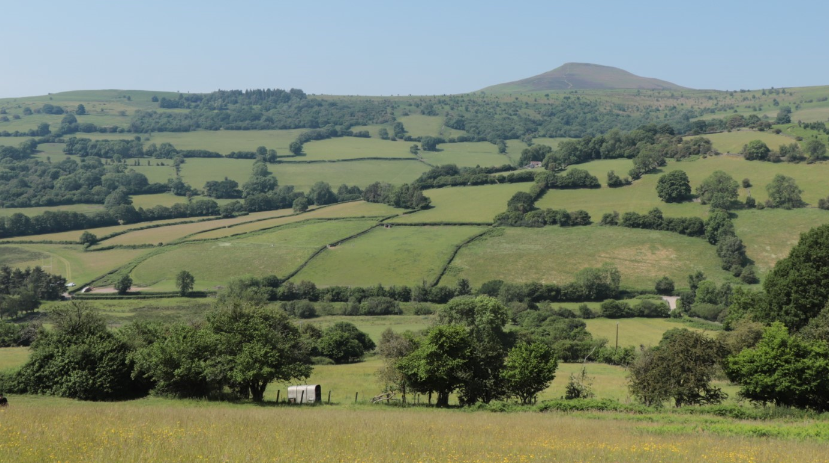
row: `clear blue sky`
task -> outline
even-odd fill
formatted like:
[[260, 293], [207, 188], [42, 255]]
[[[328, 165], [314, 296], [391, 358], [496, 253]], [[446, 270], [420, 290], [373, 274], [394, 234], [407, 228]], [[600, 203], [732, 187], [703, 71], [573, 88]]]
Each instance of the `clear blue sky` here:
[[217, 89], [274, 88], [300, 88], [309, 93], [382, 95], [462, 93], [544, 72], [567, 62], [586, 62], [619, 67], [639, 75], [667, 80], [687, 87], [725, 89], [829, 85], [829, 1], [774, 2], [729, 0], [685, 2], [657, 1], [435, 1], [229, 1], [150, 0], [132, 1], [77, 1], [6, 2], [2, 9], [3, 50], [0, 54], [0, 97], [35, 95], [69, 90], [115, 88], [203, 92]]

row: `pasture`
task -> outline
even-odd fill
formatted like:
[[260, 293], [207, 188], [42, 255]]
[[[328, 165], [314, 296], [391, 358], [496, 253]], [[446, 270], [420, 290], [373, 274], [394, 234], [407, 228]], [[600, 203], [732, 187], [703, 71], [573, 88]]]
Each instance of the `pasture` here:
[[189, 222], [204, 221], [206, 217], [196, 217], [192, 218], [181, 218], [131, 224], [96, 228], [91, 228], [87, 230], [74, 230], [70, 231], [46, 234], [8, 238], [4, 240], [10, 242], [33, 241], [53, 241], [57, 242], [64, 241], [78, 242], [80, 237], [84, 231], [89, 231], [101, 239], [108, 235], [141, 228], [153, 226], [171, 226], [168, 224], [179, 224]]
[[44, 267], [45, 271], [64, 276], [68, 282], [74, 282], [79, 285], [86, 283], [112, 270], [116, 269], [146, 252], [146, 249], [118, 249], [96, 252], [84, 252], [83, 247], [78, 245], [16, 244], [14, 245], [0, 245], [0, 254], [18, 256], [17, 258], [6, 261], [6, 265], [21, 268], [39, 266]]
[[452, 143], [442, 144], [438, 146], [438, 151], [421, 151], [420, 156], [428, 163], [434, 165], [455, 164], [459, 167], [474, 167], [479, 166], [483, 167], [496, 166], [500, 166], [506, 164], [511, 164], [512, 160], [507, 155], [498, 153], [497, 145], [487, 142], [464, 142], [462, 143]]
[[513, 184], [473, 186], [465, 187], [451, 187], [426, 190], [423, 194], [431, 199], [431, 208], [395, 218], [390, 221], [396, 223], [491, 223], [495, 215], [506, 210], [508, 201], [516, 192], [527, 191], [532, 183], [515, 183]]
[[672, 278], [680, 288], [685, 286], [688, 274], [702, 270], [711, 281], [724, 282], [731, 276], [721, 269], [715, 248], [703, 239], [687, 237], [674, 233], [657, 231], [598, 226], [565, 228], [554, 226], [541, 228], [505, 228], [502, 232], [474, 241], [459, 251], [441, 284], [452, 285], [460, 278], [467, 278], [474, 287], [487, 281], [498, 279], [513, 282], [536, 282], [564, 284], [572, 281], [576, 272], [587, 267], [598, 267], [606, 263], [614, 264], [620, 270], [622, 288], [652, 288], [657, 280], [665, 275]]
[[[376, 406], [263, 407], [151, 398], [123, 403], [82, 403], [66, 399], [11, 396], [13, 406], [3, 412], [3, 426], [16, 431], [0, 433], [0, 460], [30, 463], [55, 460], [92, 462], [131, 461], [201, 461], [224, 455], [229, 460], [288, 462], [310, 461], [322, 463], [347, 461], [374, 462], [404, 461], [470, 463], [496, 461], [506, 463], [535, 461], [556, 462], [588, 461], [597, 463], [714, 461], [721, 462], [827, 462], [825, 443], [821, 437], [800, 439], [751, 437], [751, 431], [775, 430], [797, 432], [819, 431], [816, 436], [826, 435], [822, 423], [742, 423], [724, 418], [687, 416], [676, 414], [650, 415], [641, 420], [625, 414], [553, 413], [467, 413], [451, 410], [429, 410], [418, 407], [405, 410]], [[296, 429], [314, 429], [301, 439], [296, 439]]]
[[768, 132], [760, 132], [746, 129], [729, 132], [725, 132], [713, 134], [707, 134], [703, 137], [710, 139], [714, 147], [722, 153], [737, 153], [741, 152], [744, 145], [753, 140], [761, 140], [767, 144], [772, 150], [778, 150], [781, 145], [791, 144], [796, 142], [793, 138]]
[[[183, 181], [195, 188], [202, 189], [207, 181], [220, 181], [226, 178], [236, 181], [241, 186], [250, 178], [254, 161], [246, 159], [214, 158], [189, 158], [181, 167], [181, 177]], [[287, 184], [282, 181], [280, 180], [280, 184]], [[272, 173], [275, 169], [271, 168]]]
[[304, 143], [303, 148], [305, 156], [298, 158], [291, 158], [291, 160], [335, 160], [365, 158], [369, 157], [390, 158], [415, 158], [409, 151], [410, 144], [401, 140], [395, 142], [374, 138], [341, 137]]
[[391, 229], [377, 228], [366, 234], [323, 252], [315, 258], [291, 280], [296, 281], [309, 280], [320, 286], [342, 285], [349, 286], [372, 286], [380, 283], [384, 285], [417, 285], [423, 282], [429, 283], [436, 278], [457, 244], [470, 237], [485, 230], [483, 227], [461, 226], [427, 227], [397, 226]]
[[253, 232], [286, 224], [314, 219], [330, 218], [354, 218], [369, 217], [380, 218], [395, 215], [401, 211], [384, 204], [372, 203], [361, 201], [342, 203], [310, 210], [305, 213], [276, 218], [271, 220], [252, 221], [192, 235], [188, 240], [201, 240], [230, 237], [230, 236]]
[[[117, 236], [102, 242], [104, 246], [115, 245], [134, 245], [168, 243], [175, 241], [195, 233], [220, 228], [227, 227], [253, 221], [270, 218], [280, 217], [293, 214], [293, 209], [282, 209], [278, 210], [261, 212], [226, 219], [204, 220], [196, 222], [139, 230]], [[145, 224], [137, 224], [132, 228], [136, 228]], [[156, 222], [147, 222], [151, 224]]]
[[[254, 151], [260, 146], [276, 150], [279, 155], [289, 155], [289, 146], [291, 142], [295, 141], [298, 135], [306, 131], [306, 129], [288, 130], [232, 130], [177, 132], [160, 132], [149, 134], [139, 134], [145, 144], [154, 143], [158, 146], [162, 143], [171, 143], [176, 149], [183, 150], [199, 149], [217, 152], [225, 155], [231, 152], [248, 151]], [[78, 137], [94, 139], [133, 139], [136, 134], [127, 133], [121, 134], [108, 134], [93, 133], [91, 134], [78, 134]]]
[[138, 264], [131, 273], [136, 286], [151, 288], [158, 291], [175, 290], [175, 277], [182, 270], [188, 270], [195, 278], [195, 289], [200, 290], [215, 290], [217, 286], [224, 286], [233, 278], [246, 275], [257, 276], [276, 275], [283, 278], [311, 256], [322, 246], [367, 229], [374, 225], [374, 220], [343, 220], [311, 223], [284, 227], [263, 233], [237, 239], [182, 244], [161, 250]]
[[[330, 184], [334, 191], [342, 184], [355, 185], [363, 188], [374, 182], [385, 182], [397, 185], [414, 181], [424, 172], [428, 170], [429, 166], [412, 158], [411, 160], [391, 161], [360, 161], [313, 163], [283, 163], [269, 166], [281, 185], [294, 185], [298, 191], [307, 191], [314, 183], [322, 181]], [[248, 169], [245, 180], [250, 176], [250, 169]]]
[[682, 161], [667, 160], [667, 165], [655, 173], [647, 174], [629, 186], [609, 189], [606, 185], [607, 171], [614, 170], [619, 176], [626, 176], [633, 163], [625, 159], [595, 161], [571, 167], [586, 170], [599, 178], [602, 189], [550, 190], [536, 203], [536, 207], [573, 210], [583, 209], [589, 212], [594, 221], [598, 221], [604, 213], [615, 211], [644, 213], [655, 207], [660, 208], [666, 217], [696, 216], [705, 218], [709, 210], [707, 206], [692, 202], [676, 203], [663, 203], [657, 195], [656, 188], [659, 176], [673, 170], [683, 170], [688, 176], [693, 190], [714, 171], [723, 170], [740, 183], [745, 177], [750, 179], [752, 188], [739, 188], [739, 200], [743, 202], [749, 194], [760, 202], [767, 200], [768, 196], [765, 188], [778, 173], [794, 178], [803, 192], [803, 201], [813, 205], [829, 194], [829, 189], [824, 182], [829, 170], [829, 162], [822, 162], [809, 165], [805, 164], [774, 163], [754, 161], [747, 161], [740, 156], [723, 155]]
[[68, 211], [84, 213], [90, 213], [102, 211], [104, 210], [103, 204], [72, 204], [68, 205], [47, 206], [39, 207], [15, 208], [0, 208], [0, 216], [10, 216], [17, 213], [20, 213], [30, 217], [41, 214], [48, 211]]
[[597, 318], [586, 320], [587, 330], [596, 338], [603, 338], [608, 340], [608, 346], [614, 347], [616, 338], [616, 326], [619, 325], [619, 347], [633, 346], [637, 347], [641, 345], [648, 346], [654, 346], [658, 344], [666, 331], [676, 328], [703, 332], [704, 330], [688, 326], [669, 319], [653, 318], [634, 318], [618, 319]]
[[733, 221], [737, 235], [742, 239], [746, 247], [746, 253], [755, 263], [761, 276], [765, 276], [774, 266], [777, 261], [788, 256], [790, 249], [799, 242], [800, 235], [814, 227], [829, 223], [829, 211], [822, 210], [815, 208], [803, 208], [790, 210], [774, 209], [737, 211], [736, 217]]
[[414, 137], [430, 136], [437, 137], [441, 137], [445, 139], [465, 134], [467, 132], [449, 128], [444, 125], [444, 117], [440, 116], [410, 115], [403, 115], [396, 118], [403, 124], [407, 134]]

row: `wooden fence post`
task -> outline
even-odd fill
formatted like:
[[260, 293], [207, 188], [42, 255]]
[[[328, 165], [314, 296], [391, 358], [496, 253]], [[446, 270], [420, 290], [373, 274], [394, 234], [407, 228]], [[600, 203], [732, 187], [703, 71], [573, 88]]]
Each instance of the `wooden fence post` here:
[[278, 404], [279, 402], [281, 390], [278, 390], [277, 394], [276, 403]]
[[331, 390], [329, 390], [328, 397], [328, 404], [332, 403], [331, 402]]
[[355, 404], [357, 403], [358, 397], [358, 392], [355, 392]]

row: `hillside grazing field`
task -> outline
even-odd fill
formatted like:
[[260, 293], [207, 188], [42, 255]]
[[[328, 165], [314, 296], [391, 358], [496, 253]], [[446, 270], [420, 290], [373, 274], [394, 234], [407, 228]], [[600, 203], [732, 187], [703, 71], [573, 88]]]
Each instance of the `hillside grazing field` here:
[[[239, 183], [240, 187], [250, 178], [254, 161], [246, 159], [212, 158], [189, 158], [181, 167], [181, 176], [182, 180], [197, 189], [202, 189], [207, 181], [221, 181], [226, 177]], [[274, 171], [273, 167], [270, 167], [271, 171]], [[280, 180], [280, 184], [286, 184]]]
[[408, 315], [383, 315], [381, 316], [328, 316], [305, 320], [302, 322], [312, 324], [322, 329], [339, 322], [345, 322], [352, 323], [362, 331], [368, 334], [375, 343], [379, 342], [382, 332], [389, 328], [398, 333], [409, 331], [416, 332], [427, 328], [432, 325], [434, 319], [430, 316]]
[[633, 346], [637, 347], [641, 345], [648, 346], [654, 346], [658, 344], [666, 331], [676, 328], [684, 328], [694, 331], [703, 332], [704, 330], [692, 327], [666, 319], [654, 318], [634, 318], [618, 319], [597, 318], [586, 320], [587, 330], [596, 338], [604, 338], [608, 340], [608, 346], [614, 347], [616, 338], [616, 326], [619, 325], [619, 347]]
[[605, 263], [614, 263], [622, 274], [621, 283], [623, 287], [650, 289], [661, 276], [671, 277], [680, 288], [686, 285], [687, 275], [700, 270], [710, 279], [717, 282], [725, 281], [730, 275], [721, 269], [715, 248], [703, 239], [686, 237], [675, 233], [601, 226], [563, 228], [555, 226], [540, 228], [505, 228], [503, 233], [474, 241], [460, 250], [441, 284], [452, 285], [460, 278], [468, 278], [473, 286], [478, 286], [487, 281], [498, 279], [513, 282], [537, 282], [564, 284], [570, 282], [577, 271], [586, 267], [598, 267]]
[[82, 246], [76, 245], [61, 245], [22, 244], [18, 245], [0, 245], [0, 254], [10, 253], [14, 256], [18, 256], [19, 261], [11, 260], [7, 261], [7, 265], [22, 268], [39, 265], [45, 267], [52, 265], [52, 269], [44, 268], [47, 272], [62, 275], [70, 282], [74, 282], [80, 285], [121, 266], [147, 252], [147, 249], [118, 249], [95, 252], [84, 252]]
[[[289, 155], [289, 146], [291, 142], [295, 141], [298, 135], [306, 131], [306, 129], [296, 129], [292, 130], [232, 130], [177, 132], [158, 132], [150, 134], [138, 134], [146, 145], [152, 143], [159, 145], [163, 143], [170, 143], [180, 150], [202, 149], [225, 154], [236, 151], [254, 151], [260, 146], [276, 150], [279, 155]], [[77, 134], [78, 137], [94, 139], [132, 139], [137, 135], [132, 133], [116, 134], [109, 134], [93, 133], [91, 134]]]
[[376, 138], [339, 137], [330, 139], [308, 142], [303, 145], [303, 151], [307, 155], [299, 158], [291, 158], [291, 160], [334, 160], [372, 157], [393, 158], [415, 158], [409, 151], [410, 144], [402, 141], [393, 142]]
[[737, 131], [703, 135], [708, 138], [712, 141], [714, 148], [723, 153], [737, 153], [741, 152], [744, 145], [753, 140], [761, 140], [767, 144], [772, 150], [778, 150], [781, 145], [791, 144], [796, 142], [793, 138], [768, 132], [761, 132], [749, 130], [741, 130]]
[[507, 155], [499, 154], [496, 145], [488, 142], [465, 142], [463, 143], [449, 143], [439, 145], [437, 152], [423, 151], [420, 152], [421, 157], [427, 162], [433, 165], [455, 164], [460, 167], [474, 167], [479, 166], [483, 167], [496, 166], [513, 163]]
[[743, 241], [746, 247], [746, 253], [755, 263], [761, 275], [767, 274], [774, 266], [777, 261], [788, 256], [790, 250], [800, 240], [800, 235], [815, 227], [829, 223], [829, 211], [822, 210], [815, 208], [805, 208], [792, 210], [772, 209], [737, 211], [736, 217], [733, 221], [736, 233]]
[[[307, 191], [314, 183], [321, 181], [329, 183], [334, 191], [342, 184], [355, 185], [363, 188], [374, 182], [385, 182], [397, 185], [414, 181], [424, 172], [428, 170], [429, 166], [412, 158], [412, 160], [390, 161], [359, 161], [315, 163], [285, 163], [269, 166], [270, 170], [276, 175], [280, 185], [294, 185], [298, 191]], [[245, 182], [250, 175], [250, 168], [247, 169]]]
[[158, 161], [148, 161], [153, 165], [149, 165], [145, 162], [140, 166], [129, 166], [129, 169], [131, 169], [146, 176], [150, 184], [151, 183], [161, 183], [166, 184], [168, 180], [175, 178], [175, 169], [170, 161], [165, 161], [165, 165], [157, 165]]
[[133, 245], [167, 243], [180, 239], [191, 234], [206, 230], [234, 225], [262, 219], [278, 217], [293, 214], [292, 208], [254, 213], [233, 218], [212, 220], [154, 228], [127, 233], [102, 242], [102, 245]]
[[[396, 119], [403, 124], [408, 135], [415, 137], [430, 136], [437, 137], [441, 137], [445, 139], [465, 134], [465, 131], [457, 130], [444, 126], [444, 117], [440, 116], [411, 115], [407, 116], [401, 116]], [[410, 145], [410, 143], [405, 144]]]
[[594, 221], [598, 221], [603, 213], [617, 211], [621, 214], [630, 211], [644, 213], [655, 207], [660, 208], [666, 217], [693, 216], [706, 217], [709, 207], [697, 203], [663, 203], [656, 194], [656, 187], [659, 176], [673, 170], [684, 170], [688, 175], [693, 189], [716, 170], [723, 170], [739, 182], [748, 177], [753, 185], [750, 189], [739, 188], [739, 201], [744, 201], [749, 192], [757, 201], [764, 201], [769, 198], [765, 188], [777, 173], [793, 177], [803, 191], [802, 197], [807, 203], [814, 204], [829, 193], [829, 186], [825, 186], [825, 179], [829, 172], [829, 163], [801, 164], [776, 163], [748, 161], [739, 156], [716, 156], [705, 159], [686, 160], [679, 162], [671, 160], [659, 172], [645, 175], [631, 185], [619, 188], [607, 188], [606, 183], [606, 173], [611, 170], [624, 177], [633, 164], [630, 160], [601, 160], [570, 167], [585, 170], [598, 177], [603, 187], [599, 189], [550, 190], [536, 203], [536, 207], [573, 210], [583, 209], [589, 212]]
[[450, 256], [455, 245], [486, 229], [481, 227], [452, 226], [438, 227], [409, 227], [399, 226], [389, 229], [377, 228], [365, 235], [325, 251], [315, 258], [291, 280], [296, 281], [309, 280], [320, 286], [342, 285], [351, 286], [371, 286], [381, 283], [385, 285], [417, 285], [423, 281], [430, 282], [436, 277]]
[[222, 241], [183, 244], [155, 254], [137, 265], [131, 273], [137, 287], [150, 287], [154, 290], [175, 290], [175, 276], [182, 270], [187, 270], [194, 276], [196, 289], [211, 290], [218, 286], [225, 285], [232, 279], [240, 276], [249, 275], [260, 277], [268, 275], [283, 277], [295, 269], [322, 246], [374, 226], [374, 220], [345, 220], [319, 222], [281, 228], [262, 234], [245, 238]]
[[434, 223], [438, 222], [461, 223], [491, 223], [495, 215], [506, 210], [508, 201], [516, 192], [527, 191], [532, 183], [515, 183], [513, 184], [473, 186], [465, 187], [452, 187], [426, 190], [423, 194], [431, 199], [432, 208], [401, 216], [391, 220], [391, 222], [404, 223]]
[[[452, 410], [434, 410], [418, 407], [400, 410], [379, 406], [262, 407], [153, 398], [121, 403], [82, 403], [68, 399], [11, 396], [12, 407], [4, 411], [4, 426], [17, 431], [0, 433], [0, 460], [22, 463], [36, 463], [55, 460], [101, 463], [116, 461], [197, 461], [214, 459], [216, 455], [242, 456], [248, 461], [332, 463], [346, 461], [374, 463], [400, 461], [471, 463], [484, 462], [516, 463], [533, 461], [556, 462], [588, 461], [602, 463], [715, 461], [720, 462], [827, 462], [825, 443], [818, 439], [784, 439], [749, 437], [741, 433], [727, 434], [730, 424], [741, 430], [779, 428], [782, 423], [757, 424], [725, 419], [659, 415], [642, 421], [622, 414], [604, 414], [597, 420], [595, 414], [529, 413], [468, 413]], [[785, 427], [804, 430], [810, 423], [787, 423]], [[310, 430], [299, 440], [295, 430]]]
[[394, 215], [402, 211], [383, 204], [371, 203], [360, 201], [351, 202], [332, 205], [314, 210], [310, 210], [306, 213], [273, 219], [242, 224], [201, 233], [192, 236], [187, 240], [200, 240], [229, 237], [229, 236], [252, 232], [290, 223], [315, 219], [326, 218], [371, 217], [380, 218]]
[[[111, 234], [144, 227], [179, 223], [200, 221], [205, 219], [205, 217], [195, 217], [193, 218], [180, 218], [148, 222], [143, 222], [131, 224], [97, 228], [91, 228], [87, 230], [76, 230], [47, 234], [7, 238], [3, 241], [17, 242], [24, 241], [68, 241], [77, 242], [84, 231], [89, 231], [94, 234], [100, 239], [107, 235]], [[109, 244], [111, 241], [105, 241]]]
[[69, 205], [46, 206], [40, 207], [16, 208], [0, 208], [0, 216], [10, 216], [17, 213], [20, 213], [30, 217], [42, 214], [48, 211], [70, 211], [84, 213], [91, 213], [105, 210], [103, 204], [71, 204]]
[[[159, 205], [170, 207], [176, 204], [187, 204], [187, 198], [182, 196], [177, 196], [170, 193], [159, 193], [157, 194], [135, 195], [131, 197], [134, 206], [137, 210], [139, 207], [148, 208]], [[217, 199], [204, 196], [193, 196], [192, 201], [205, 200], [212, 200], [221, 205], [234, 201], [231, 199]]]

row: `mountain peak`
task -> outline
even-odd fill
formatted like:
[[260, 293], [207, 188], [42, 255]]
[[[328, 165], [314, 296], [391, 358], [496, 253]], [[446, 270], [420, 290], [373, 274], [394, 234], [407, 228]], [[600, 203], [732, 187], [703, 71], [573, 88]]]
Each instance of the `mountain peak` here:
[[684, 90], [684, 87], [665, 81], [653, 78], [641, 77], [624, 70], [615, 67], [586, 63], [566, 63], [557, 68], [539, 75], [516, 81], [487, 87], [483, 91], [494, 93], [544, 91], [547, 90], [556, 90], [619, 89], [668, 90]]

